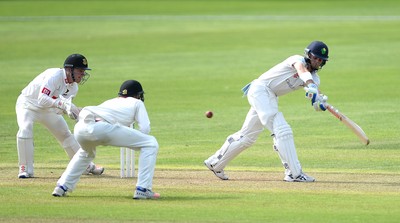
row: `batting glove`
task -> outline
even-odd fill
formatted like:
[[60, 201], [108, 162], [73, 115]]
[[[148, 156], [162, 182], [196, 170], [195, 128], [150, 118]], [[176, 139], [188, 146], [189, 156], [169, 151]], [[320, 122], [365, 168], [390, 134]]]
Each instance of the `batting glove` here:
[[311, 99], [311, 104], [314, 104], [317, 100], [319, 95], [318, 86], [316, 84], [312, 83], [311, 83], [306, 87], [304, 87], [304, 89], [306, 92], [305, 97], [309, 99], [310, 101]]
[[317, 111], [325, 111], [326, 109], [326, 108], [325, 104], [319, 101], [316, 101], [313, 105], [313, 106], [316, 112]]
[[317, 111], [325, 111], [326, 109], [326, 105], [325, 103], [327, 102], [328, 98], [326, 95], [321, 94], [317, 97], [317, 101], [312, 104], [316, 112]]
[[328, 96], [323, 94], [319, 94], [319, 99], [321, 102], [325, 104], [327, 102], [328, 98]]

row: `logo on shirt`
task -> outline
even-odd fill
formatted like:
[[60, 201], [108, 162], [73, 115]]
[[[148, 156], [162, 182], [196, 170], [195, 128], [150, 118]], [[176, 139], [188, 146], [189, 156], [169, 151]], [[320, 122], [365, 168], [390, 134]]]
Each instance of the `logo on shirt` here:
[[297, 78], [295, 79], [299, 78], [298, 72], [297, 74], [296, 72], [293, 76], [293, 78]]
[[68, 88], [64, 94], [63, 92], [63, 96], [67, 96], [67, 95], [69, 91], [69, 90]]
[[42, 93], [48, 95], [49, 96], [51, 92], [52, 91], [44, 87], [42, 90]]

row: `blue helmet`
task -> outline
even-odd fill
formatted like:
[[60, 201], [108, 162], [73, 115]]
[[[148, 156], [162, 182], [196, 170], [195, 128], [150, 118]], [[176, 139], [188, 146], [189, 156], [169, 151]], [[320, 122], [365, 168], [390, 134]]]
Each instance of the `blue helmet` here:
[[325, 61], [328, 61], [329, 56], [328, 55], [329, 53], [328, 46], [324, 43], [320, 41], [313, 41], [313, 42], [309, 44], [309, 46], [305, 49], [305, 53], [308, 58], [308, 54], [310, 54]]

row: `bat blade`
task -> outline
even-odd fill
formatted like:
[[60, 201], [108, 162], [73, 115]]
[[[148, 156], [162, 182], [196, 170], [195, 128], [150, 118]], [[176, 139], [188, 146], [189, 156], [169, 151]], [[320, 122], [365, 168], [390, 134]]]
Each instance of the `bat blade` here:
[[328, 111], [341, 121], [344, 124], [360, 139], [363, 144], [367, 145], [370, 143], [369, 139], [365, 133], [360, 126], [346, 116], [331, 105], [330, 104], [326, 104]]

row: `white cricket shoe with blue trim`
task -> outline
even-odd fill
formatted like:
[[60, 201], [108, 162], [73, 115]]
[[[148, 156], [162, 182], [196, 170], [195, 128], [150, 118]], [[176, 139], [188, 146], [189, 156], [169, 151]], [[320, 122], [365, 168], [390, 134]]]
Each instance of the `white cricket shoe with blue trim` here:
[[140, 187], [136, 187], [135, 193], [134, 194], [133, 199], [156, 199], [160, 198], [160, 194], [152, 191], [149, 189], [144, 188]]
[[305, 173], [301, 173], [300, 175], [294, 178], [292, 174], [288, 175], [287, 174], [284, 178], [284, 181], [289, 182], [314, 182], [315, 180], [315, 178], [307, 175]]
[[58, 185], [60, 186], [55, 187], [54, 191], [53, 191], [52, 195], [56, 197], [62, 197], [67, 195], [67, 191], [68, 191], [66, 187], [64, 186]]
[[209, 162], [208, 164], [205, 160], [204, 162], [205, 166], [211, 171], [219, 178], [223, 180], [228, 180], [229, 178], [226, 174], [225, 176], [224, 170], [219, 171], [215, 171], [213, 167]]

